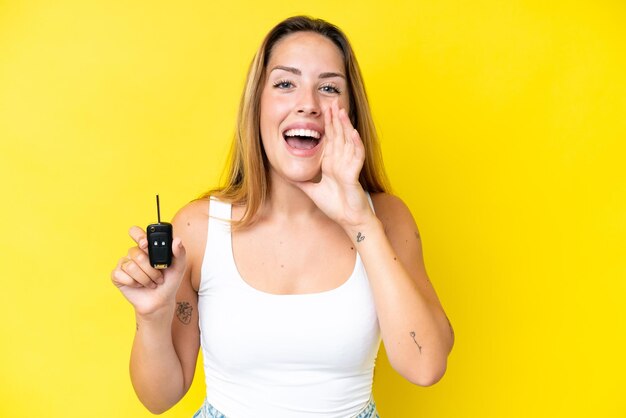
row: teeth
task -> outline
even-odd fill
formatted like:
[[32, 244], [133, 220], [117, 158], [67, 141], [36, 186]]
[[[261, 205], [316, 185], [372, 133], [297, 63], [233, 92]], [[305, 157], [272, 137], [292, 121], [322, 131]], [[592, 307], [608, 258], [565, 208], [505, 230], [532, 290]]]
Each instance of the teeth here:
[[311, 137], [316, 139], [320, 139], [321, 136], [319, 132], [313, 130], [305, 129], [289, 129], [291, 130], [287, 130], [284, 134], [286, 136], [292, 136]]

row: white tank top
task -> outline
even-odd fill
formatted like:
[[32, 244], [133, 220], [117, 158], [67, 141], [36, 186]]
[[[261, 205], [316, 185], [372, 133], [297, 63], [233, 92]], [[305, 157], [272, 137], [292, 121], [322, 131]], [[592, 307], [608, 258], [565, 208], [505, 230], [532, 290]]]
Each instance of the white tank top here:
[[233, 256], [230, 226], [231, 205], [211, 198], [207, 242], [202, 266], [198, 305], [208, 402], [229, 418], [345, 418], [355, 416], [368, 402], [371, 396], [374, 366], [380, 342], [380, 332], [372, 294], [363, 264], [357, 252], [354, 269], [347, 281], [333, 290], [310, 294], [276, 295], [257, 290], [245, 282], [238, 272]]

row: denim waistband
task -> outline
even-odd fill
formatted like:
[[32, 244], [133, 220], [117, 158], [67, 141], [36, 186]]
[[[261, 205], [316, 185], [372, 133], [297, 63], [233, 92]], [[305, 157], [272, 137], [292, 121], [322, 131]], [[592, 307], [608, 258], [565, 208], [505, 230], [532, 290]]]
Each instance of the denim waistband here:
[[[193, 416], [193, 418], [228, 418], [209, 403], [205, 400], [202, 406]], [[377, 410], [373, 398], [371, 398], [367, 405], [356, 415], [349, 418], [380, 418]]]

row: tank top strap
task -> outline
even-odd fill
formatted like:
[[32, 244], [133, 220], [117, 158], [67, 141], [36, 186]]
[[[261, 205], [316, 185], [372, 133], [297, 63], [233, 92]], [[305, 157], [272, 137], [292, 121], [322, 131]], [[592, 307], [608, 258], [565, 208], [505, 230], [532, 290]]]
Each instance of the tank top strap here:
[[222, 271], [225, 267], [224, 261], [230, 259], [231, 237], [231, 227], [230, 223], [231, 215], [231, 204], [220, 200], [211, 196], [208, 210], [209, 214], [207, 229], [207, 240], [203, 260], [199, 291], [200, 295], [204, 294], [210, 287], [214, 285], [216, 280], [224, 276]]
[[231, 218], [231, 203], [225, 202], [213, 197], [211, 197], [209, 209], [209, 218], [208, 225], [207, 246], [214, 254], [219, 253], [218, 249], [223, 249], [225, 244], [230, 246], [231, 234], [231, 226], [230, 222]]
[[232, 205], [230, 203], [222, 201], [215, 197], [211, 196], [210, 199], [210, 205], [209, 209], [210, 223], [212, 220], [225, 221], [229, 221], [231, 218], [231, 209]]

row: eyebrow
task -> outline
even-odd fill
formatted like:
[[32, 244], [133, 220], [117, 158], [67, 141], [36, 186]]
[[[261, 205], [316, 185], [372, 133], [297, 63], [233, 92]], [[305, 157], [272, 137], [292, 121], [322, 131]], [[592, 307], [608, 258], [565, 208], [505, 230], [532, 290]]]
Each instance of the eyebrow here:
[[[289, 72], [299, 76], [303, 73], [298, 69], [294, 67], [281, 66], [279, 65], [272, 68], [271, 72], [275, 70], [281, 70]], [[318, 77], [318, 78], [323, 79], [328, 78], [339, 77], [344, 79], [346, 78], [343, 74], [335, 72], [322, 72]]]

